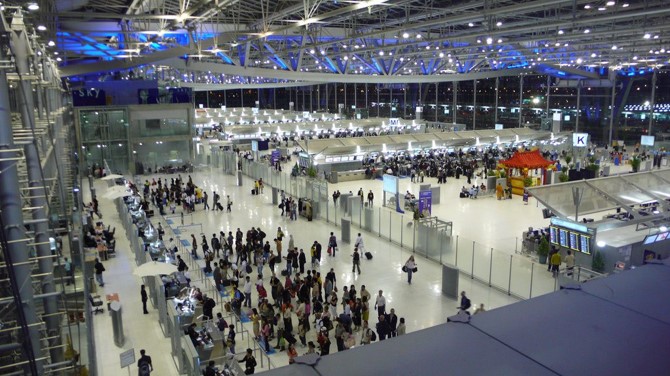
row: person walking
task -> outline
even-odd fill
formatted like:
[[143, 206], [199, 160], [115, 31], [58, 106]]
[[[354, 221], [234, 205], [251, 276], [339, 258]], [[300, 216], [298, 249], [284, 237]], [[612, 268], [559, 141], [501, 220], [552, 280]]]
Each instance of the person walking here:
[[253, 351], [251, 348], [247, 348], [245, 356], [242, 359], [237, 362], [242, 363], [246, 364], [245, 365], [244, 375], [251, 375], [255, 373], [255, 368], [257, 365], [257, 363], [253, 355]]
[[398, 318], [395, 312], [394, 308], [391, 308], [390, 312], [386, 317], [386, 321], [388, 322], [390, 330], [390, 334], [389, 337], [396, 337], [397, 335]]
[[104, 287], [103, 272], [106, 270], [104, 266], [97, 257], [95, 260], [94, 268], [95, 270], [95, 277], [97, 282], [100, 287]]
[[357, 248], [362, 254], [364, 251], [364, 246], [363, 239], [361, 233], [358, 233], [358, 235], [355, 241], [355, 248]]
[[551, 265], [551, 269], [553, 277], [555, 278], [558, 276], [561, 263], [561, 257], [560, 252], [557, 251], [552, 255], [550, 259]]
[[354, 248], [354, 253], [352, 254], [353, 262], [352, 271], [355, 275], [357, 268], [359, 276], [361, 274], [360, 265], [360, 255], [358, 249], [359, 248]]
[[252, 288], [254, 284], [250, 281], [250, 277], [246, 276], [245, 280], [244, 291], [245, 298], [244, 302], [244, 306], [251, 308], [252, 307], [251, 300]]
[[70, 285], [71, 281], [74, 285], [74, 266], [73, 266], [71, 261], [66, 257], [64, 259], [64, 268], [66, 276], [66, 285]]
[[461, 299], [459, 309], [462, 311], [464, 311], [469, 314], [469, 313], [467, 310], [471, 307], [471, 303], [470, 299], [466, 296], [466, 292], [462, 290], [461, 295]]
[[404, 268], [408, 276], [408, 283], [411, 284], [412, 278], [413, 273], [416, 268], [416, 264], [414, 260], [414, 256], [413, 255], [409, 257], [409, 258], [405, 264]]
[[565, 257], [566, 269], [567, 276], [572, 276], [573, 274], [575, 263], [575, 258], [571, 251], [569, 249], [567, 252], [567, 256]]
[[148, 296], [146, 290], [145, 285], [141, 285], [141, 297], [143, 308], [143, 312], [144, 314], [148, 314], [147, 305]]
[[391, 329], [386, 319], [386, 316], [382, 314], [382, 315], [379, 316], [379, 320], [377, 324], [376, 325], [377, 332], [380, 341], [381, 341], [385, 340], [388, 336], [390, 339]]
[[299, 268], [301, 275], [305, 273], [304, 272], [305, 268], [304, 268], [307, 261], [306, 258], [306, 256], [302, 248], [301, 248], [299, 252], [298, 259], [299, 264]]
[[337, 245], [337, 242], [336, 237], [333, 232], [330, 232], [330, 238], [329, 236], [328, 246], [330, 251], [332, 251], [328, 253], [333, 257], [335, 257]]
[[383, 295], [383, 290], [379, 290], [378, 295], [376, 298], [375, 304], [375, 308], [378, 312], [378, 316], [384, 316], [386, 312], [385, 313], [386, 300], [384, 296]]
[[208, 202], [208, 195], [206, 191], [204, 191], [203, 194], [203, 199], [202, 197], [203, 203], [203, 210], [209, 210], [210, 208]]
[[152, 361], [150, 356], [146, 355], [146, 351], [143, 349], [140, 350], [140, 355], [141, 355], [137, 363], [138, 369], [138, 376], [149, 376], [152, 371], [154, 370], [153, 368]]

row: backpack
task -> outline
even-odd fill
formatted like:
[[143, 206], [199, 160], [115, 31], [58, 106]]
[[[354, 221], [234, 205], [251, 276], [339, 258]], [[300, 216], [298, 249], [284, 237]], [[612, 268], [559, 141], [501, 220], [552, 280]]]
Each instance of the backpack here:
[[375, 332], [375, 331], [369, 329], [367, 330], [370, 330], [370, 338], [371, 342], [375, 341], [377, 340], [377, 336]]
[[139, 376], [149, 376], [151, 372], [151, 369], [147, 361], [144, 362], [140, 363], [139, 367]]
[[220, 331], [224, 331], [228, 326], [227, 322], [223, 318], [217, 322], [217, 326], [219, 330]]

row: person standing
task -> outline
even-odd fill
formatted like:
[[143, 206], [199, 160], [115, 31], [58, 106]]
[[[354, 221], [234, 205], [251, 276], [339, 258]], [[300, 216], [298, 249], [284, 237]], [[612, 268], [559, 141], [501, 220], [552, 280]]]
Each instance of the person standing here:
[[304, 274], [304, 267], [306, 263], [306, 256], [304, 253], [303, 249], [301, 248], [299, 252], [298, 259], [299, 264], [299, 268], [301, 275]]
[[575, 264], [575, 258], [571, 251], [569, 250], [568, 249], [567, 254], [567, 255], [565, 259], [566, 265], [566, 272], [568, 276], [572, 276]]
[[378, 316], [382, 316], [385, 315], [385, 310], [386, 300], [384, 296], [383, 295], [383, 290], [379, 290], [378, 295], [376, 298], [375, 307], [376, 308], [378, 312]]
[[146, 355], [146, 351], [142, 348], [140, 351], [140, 358], [137, 363], [138, 369], [138, 375], [141, 376], [148, 376], [154, 370], [153, 368], [152, 361], [150, 356]]
[[209, 210], [210, 208], [208, 202], [208, 195], [206, 191], [204, 191], [203, 194], [203, 210]]
[[550, 261], [551, 265], [551, 269], [553, 277], [557, 277], [559, 273], [559, 269], [561, 264], [561, 257], [560, 252], [557, 251], [551, 256]]
[[192, 250], [192, 254], [195, 259], [197, 259], [197, 242], [196, 238], [194, 234], [191, 234]]
[[143, 312], [144, 314], [148, 314], [147, 305], [148, 296], [146, 290], [145, 285], [141, 285], [141, 297], [143, 308]]
[[368, 207], [372, 207], [373, 205], [374, 195], [372, 191], [373, 190], [370, 190], [367, 196], [368, 202]]
[[97, 281], [99, 286], [102, 287], [104, 286], [103, 273], [105, 270], [105, 268], [98, 258], [96, 258], [95, 261], [94, 267], [95, 271], [95, 275], [96, 281]]
[[384, 315], [383, 314], [379, 316], [379, 320], [377, 324], [376, 325], [377, 332], [380, 342], [384, 340], [388, 337], [390, 337], [391, 330], [389, 324], [386, 320]]
[[246, 276], [245, 280], [246, 280], [244, 287], [244, 296], [245, 294], [244, 306], [251, 308], [252, 307], [251, 300], [252, 288], [254, 284], [250, 281], [250, 277]]
[[414, 260], [414, 256], [413, 255], [409, 257], [409, 258], [405, 264], [405, 271], [407, 272], [408, 278], [408, 283], [411, 284], [412, 278], [412, 276], [416, 267], [416, 264]]
[[352, 256], [353, 260], [352, 272], [355, 274], [357, 269], [359, 275], [361, 274], [360, 265], [360, 255], [358, 249], [359, 248], [354, 248], [354, 252]]
[[231, 213], [232, 203], [232, 202], [229, 195], [227, 195], [227, 199], [226, 206], [227, 213]]
[[64, 259], [64, 268], [66, 276], [66, 285], [70, 285], [71, 280], [74, 285], [74, 266], [73, 266], [71, 261], [66, 257]]
[[402, 316], [399, 320], [399, 323], [396, 329], [396, 335], [398, 336], [406, 334], [406, 331], [405, 320]]
[[390, 312], [387, 316], [386, 321], [388, 322], [390, 329], [390, 337], [396, 337], [397, 335], [398, 318], [395, 312], [394, 308], [391, 308]]

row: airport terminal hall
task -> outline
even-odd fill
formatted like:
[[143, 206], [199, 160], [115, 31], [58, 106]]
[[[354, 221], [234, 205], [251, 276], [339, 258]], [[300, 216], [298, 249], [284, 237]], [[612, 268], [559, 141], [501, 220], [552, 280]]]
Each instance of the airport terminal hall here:
[[9, 0], [0, 2], [0, 376], [228, 376], [547, 375], [669, 375], [670, 316], [670, 4], [665, 0]]

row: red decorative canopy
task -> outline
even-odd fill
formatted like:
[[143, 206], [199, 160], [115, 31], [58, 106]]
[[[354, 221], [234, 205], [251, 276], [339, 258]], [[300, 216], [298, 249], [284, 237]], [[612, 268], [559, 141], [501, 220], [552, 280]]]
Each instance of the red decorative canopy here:
[[519, 152], [517, 151], [511, 158], [507, 160], [501, 161], [499, 163], [507, 167], [512, 168], [516, 168], [520, 169], [525, 168], [531, 169], [542, 168], [546, 167], [554, 163], [554, 162], [547, 160], [541, 155], [539, 150], [533, 150], [535, 151]]

